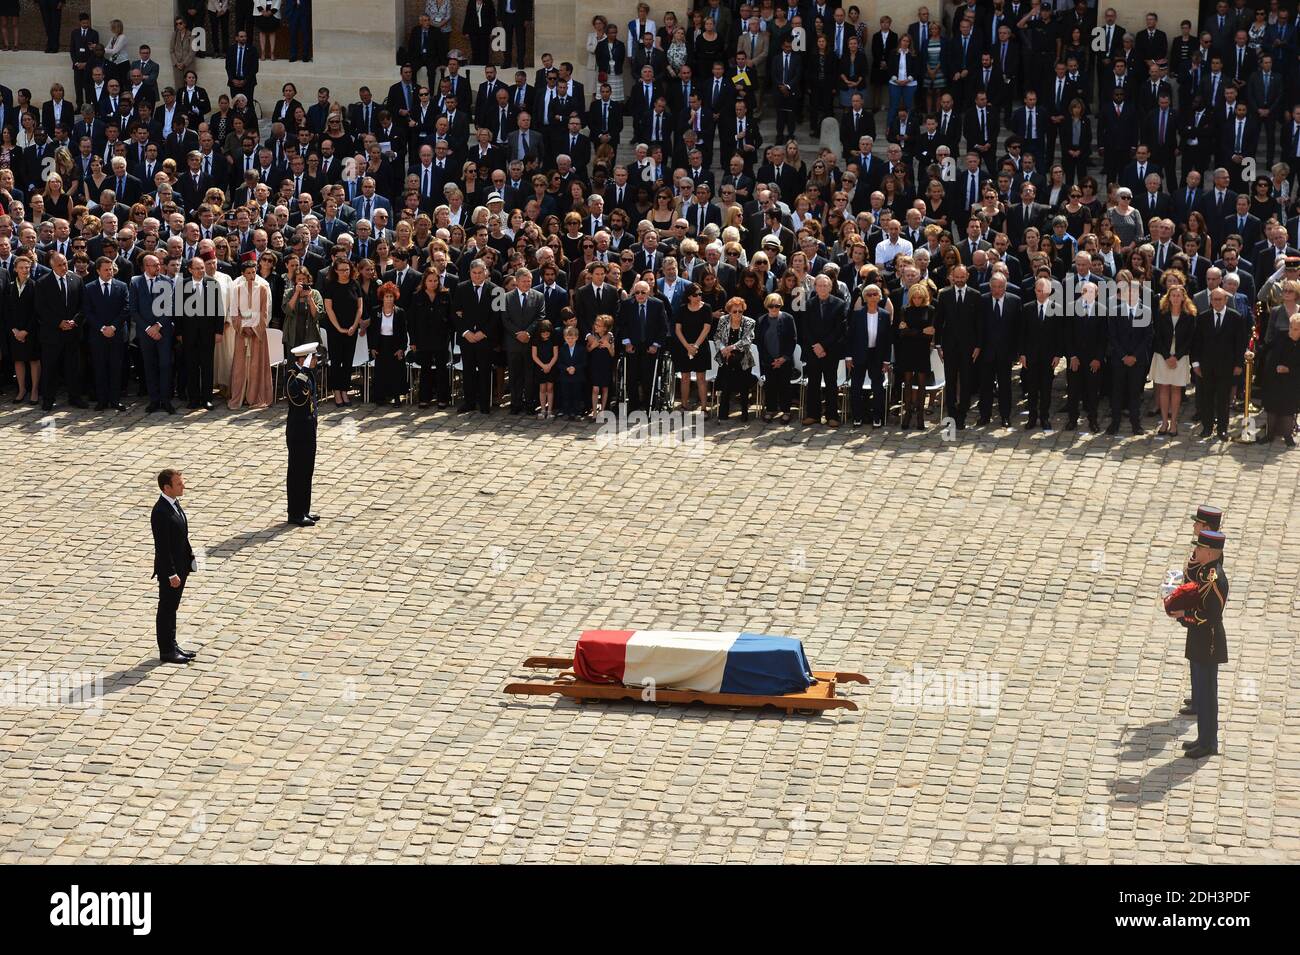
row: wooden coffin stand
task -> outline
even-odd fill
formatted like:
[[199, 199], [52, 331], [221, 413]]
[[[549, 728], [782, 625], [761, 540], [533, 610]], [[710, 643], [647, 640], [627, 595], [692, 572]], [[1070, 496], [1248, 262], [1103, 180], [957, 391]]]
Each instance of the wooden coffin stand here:
[[[836, 685], [850, 683], [868, 684], [869, 680], [860, 673], [824, 671], [812, 671], [817, 683], [802, 692], [768, 696], [654, 688], [652, 702], [685, 704], [700, 703], [712, 706], [760, 708], [769, 706], [784, 710], [786, 714], [841, 709], [855, 711], [859, 708], [853, 701], [836, 695]], [[522, 664], [524, 668], [563, 671], [548, 682], [510, 683], [503, 692], [514, 695], [558, 695], [579, 700], [643, 700], [648, 692], [647, 688], [617, 684], [602, 684], [579, 679], [572, 669], [574, 661], [571, 657], [538, 657], [527, 658]]]

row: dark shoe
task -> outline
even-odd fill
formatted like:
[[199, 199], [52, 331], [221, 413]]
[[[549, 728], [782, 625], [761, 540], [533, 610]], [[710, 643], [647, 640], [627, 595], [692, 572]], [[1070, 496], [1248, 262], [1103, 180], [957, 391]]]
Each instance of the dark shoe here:
[[872, 425], [873, 429], [878, 429], [884, 426], [884, 420], [873, 420]]
[[1293, 436], [1288, 433], [1283, 436], [1284, 444], [1288, 447], [1295, 447], [1296, 443]]
[[70, 401], [69, 403], [72, 407], [84, 410], [87, 410], [89, 407], [88, 403], [79, 399]]
[[107, 403], [99, 402], [94, 407], [94, 411], [102, 411], [107, 410], [108, 406]]
[[1024, 428], [1026, 430], [1030, 430], [1034, 429], [1037, 425], [1037, 419], [1032, 417], [1025, 423]]
[[852, 428], [861, 428], [865, 422], [862, 419], [853, 419], [852, 424]]
[[811, 417], [806, 417], [802, 419], [802, 424], [805, 426], [811, 426], [819, 424], [819, 420]]
[[456, 410], [458, 414], [470, 413], [475, 410], [472, 406], [464, 404], [458, 406]]
[[1229, 440], [1229, 437], [1226, 431], [1220, 431], [1217, 433], [1218, 441], [1225, 442]]
[[52, 411], [55, 407], [53, 402], [43, 402], [41, 406], [43, 411], [48, 412]]
[[1113, 421], [1105, 430], [1105, 434], [1113, 436], [1118, 434], [1119, 428], [1118, 422]]
[[182, 654], [176, 650], [172, 650], [160, 655], [160, 662], [166, 664], [187, 664], [191, 662], [191, 658]]
[[1183, 704], [1190, 706], [1193, 702], [1192, 697], [1188, 696], [1183, 699]]
[[1011, 422], [1009, 418], [1004, 417], [1002, 420], [1002, 428], [1011, 428]]
[[986, 426], [990, 423], [990, 418], [986, 416], [980, 416], [977, 421], [977, 426], [981, 427]]
[[202, 407], [200, 403], [195, 402], [191, 402], [186, 405], [187, 409], [193, 410], [197, 410]]
[[1093, 433], [1099, 433], [1101, 430], [1099, 422], [1095, 419], [1089, 419], [1089, 430]]
[[1071, 420], [1066, 423], [1065, 430], [1068, 431], [1073, 431], [1077, 430], [1077, 420]]
[[197, 654], [186, 650], [178, 645], [172, 649], [177, 653], [190, 659], [196, 658]]
[[162, 408], [168, 415], [173, 415], [177, 413], [176, 408], [169, 402], [165, 402], [162, 404]]
[[840, 427], [840, 423], [839, 419], [831, 417], [826, 420], [826, 425], [831, 428], [836, 428]]
[[146, 406], [145, 413], [148, 414], [153, 413], [161, 409], [160, 403], [151, 402]]
[[308, 527], [315, 526], [315, 522], [305, 516], [294, 518], [289, 518], [288, 523], [303, 527]]
[[431, 402], [420, 402], [418, 407], [422, 409], [426, 409], [431, 406]]
[[1212, 429], [1207, 426], [1201, 428], [1199, 436], [1202, 438], [1207, 438], [1211, 437], [1212, 433]]
[[209, 401], [205, 401], [202, 405], [204, 409], [209, 411], [214, 410], [214, 406], [213, 402]]
[[1196, 746], [1187, 750], [1184, 755], [1188, 758], [1195, 759], [1201, 759], [1209, 756], [1218, 754], [1218, 750], [1205, 746]]
[[1191, 705], [1185, 705], [1179, 709], [1178, 714], [1182, 716], [1196, 716], [1196, 711]]
[[1184, 752], [1188, 751], [1197, 747], [1198, 745], [1197, 741], [1186, 741], [1181, 744], [1181, 747]]
[[128, 409], [126, 407], [123, 403], [119, 402], [112, 405], [113, 409], [119, 412], [124, 412]]
[[1144, 434], [1144, 430], [1140, 423], [1140, 422], [1135, 421], [1131, 423], [1132, 434], [1139, 436]]
[[308, 519], [314, 522], [318, 522], [321, 520], [320, 516], [316, 514], [309, 513], [304, 516]]

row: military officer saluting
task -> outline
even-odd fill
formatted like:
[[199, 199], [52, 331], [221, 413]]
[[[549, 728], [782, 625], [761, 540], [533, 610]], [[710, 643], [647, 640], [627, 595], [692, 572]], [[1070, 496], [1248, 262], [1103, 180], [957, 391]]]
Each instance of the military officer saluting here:
[[287, 379], [286, 394], [289, 404], [286, 431], [288, 453], [287, 488], [288, 522], [300, 526], [313, 526], [321, 518], [311, 512], [312, 479], [316, 453], [317, 421], [317, 394], [315, 378], [312, 368], [318, 343], [308, 343], [292, 349], [294, 364]]
[[1187, 629], [1185, 656], [1190, 662], [1192, 677], [1192, 707], [1197, 717], [1197, 739], [1183, 745], [1186, 755], [1194, 760], [1218, 753], [1217, 695], [1219, 666], [1228, 660], [1223, 614], [1229, 591], [1228, 579], [1223, 567], [1223, 555], [1226, 539], [1221, 531], [1206, 528], [1198, 532], [1196, 545], [1189, 568], [1193, 574], [1187, 579], [1198, 584], [1196, 604], [1179, 619]]
[[[1223, 512], [1220, 508], [1208, 505], [1199, 505], [1192, 519], [1193, 525], [1193, 550], [1184, 568], [1184, 579], [1190, 581], [1195, 579], [1197, 538], [1201, 531], [1207, 529], [1217, 531], [1221, 530]], [[1193, 698], [1190, 696], [1183, 699], [1184, 706], [1179, 710], [1179, 715], [1189, 716], [1197, 714], [1193, 704]]]

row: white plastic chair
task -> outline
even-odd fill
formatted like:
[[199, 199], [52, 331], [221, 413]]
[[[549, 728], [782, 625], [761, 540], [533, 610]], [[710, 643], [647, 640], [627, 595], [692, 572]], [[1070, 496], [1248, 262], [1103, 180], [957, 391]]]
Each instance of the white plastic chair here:
[[282, 329], [267, 328], [267, 341], [270, 365], [273, 377], [273, 403], [278, 399], [280, 388], [280, 376], [286, 362], [283, 340], [283, 333]]
[[717, 392], [716, 381], [719, 368], [719, 348], [713, 339], [709, 339], [707, 343], [709, 348], [711, 357], [710, 368], [705, 372], [707, 408], [716, 412], [719, 402], [719, 396]]
[[369, 402], [370, 376], [370, 371], [373, 363], [369, 351], [366, 332], [357, 336], [352, 363], [353, 370], [361, 369], [363, 382], [362, 397], [364, 402]]
[[842, 359], [838, 362], [837, 371], [837, 403], [840, 409], [840, 421], [849, 420], [849, 397], [848, 393], [851, 382], [851, 376], [848, 371], [846, 359]]
[[453, 338], [450, 350], [450, 358], [448, 364], [448, 373], [450, 377], [450, 383], [452, 396], [455, 400], [457, 375], [460, 375], [463, 393], [463, 360], [458, 338]]
[[[927, 384], [925, 389], [927, 396], [932, 393], [938, 392], [939, 419], [942, 420], [944, 413], [944, 402], [946, 387], [946, 380], [944, 366], [936, 348], [930, 348], [930, 360], [931, 372], [934, 379], [933, 383]], [[921, 415], [924, 422], [924, 408]]]
[[760, 414], [764, 412], [764, 394], [765, 376], [761, 371], [761, 355], [757, 343], [751, 343], [750, 347], [752, 360], [751, 372], [755, 379], [755, 402]]

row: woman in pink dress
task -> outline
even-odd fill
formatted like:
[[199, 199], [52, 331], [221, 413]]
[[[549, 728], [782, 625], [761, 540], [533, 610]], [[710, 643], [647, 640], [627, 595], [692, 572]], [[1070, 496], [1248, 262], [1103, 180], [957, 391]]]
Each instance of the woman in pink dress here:
[[236, 336], [235, 354], [232, 362], [229, 407], [236, 411], [245, 403], [257, 409], [265, 408], [272, 403], [274, 396], [267, 337], [270, 318], [271, 289], [268, 283], [257, 275], [257, 254], [249, 251], [241, 261], [241, 277], [232, 284], [228, 300], [228, 327]]

